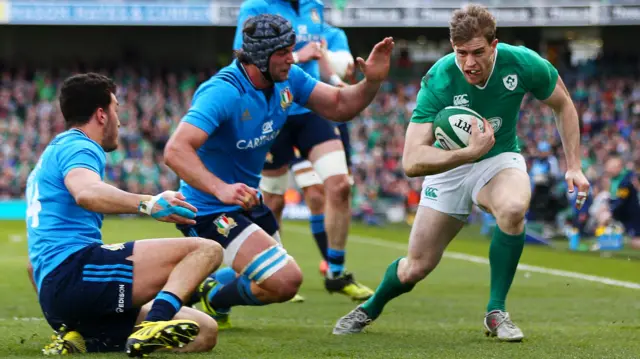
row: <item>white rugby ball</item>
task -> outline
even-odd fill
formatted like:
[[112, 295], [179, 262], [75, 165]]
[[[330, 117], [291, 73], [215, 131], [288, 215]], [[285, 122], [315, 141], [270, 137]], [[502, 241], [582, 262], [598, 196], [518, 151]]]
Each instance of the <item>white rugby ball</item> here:
[[339, 51], [335, 52], [329, 51], [327, 53], [328, 62], [338, 77], [339, 76], [342, 80], [346, 75], [349, 64], [354, 64], [354, 59], [351, 53], [347, 51]]
[[449, 106], [442, 110], [436, 115], [433, 126], [435, 139], [443, 149], [448, 150], [460, 149], [468, 146], [471, 133], [472, 119], [476, 118], [478, 126], [481, 132], [484, 132], [484, 124], [482, 120], [482, 116], [476, 112], [468, 108], [460, 106]]

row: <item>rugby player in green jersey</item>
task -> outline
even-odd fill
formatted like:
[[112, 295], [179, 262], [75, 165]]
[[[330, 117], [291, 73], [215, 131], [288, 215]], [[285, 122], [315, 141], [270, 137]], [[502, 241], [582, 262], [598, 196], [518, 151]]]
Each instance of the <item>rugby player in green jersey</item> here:
[[[578, 115], [566, 88], [555, 67], [528, 48], [497, 43], [495, 18], [487, 9], [471, 3], [453, 13], [450, 23], [450, 36], [453, 52], [443, 57], [431, 68], [423, 79], [417, 99], [417, 106], [407, 130], [402, 165], [408, 177], [425, 176], [420, 204], [409, 239], [408, 254], [391, 263], [375, 293], [371, 298], [337, 321], [333, 334], [358, 333], [379, 317], [386, 303], [399, 295], [411, 291], [417, 282], [425, 278], [438, 264], [446, 247], [464, 225], [474, 203], [495, 216], [497, 223], [489, 249], [490, 273], [490, 296], [484, 320], [487, 335], [495, 336], [504, 341], [521, 341], [525, 335], [512, 321], [505, 307], [505, 300], [513, 280], [524, 245], [525, 235], [525, 214], [529, 206], [531, 191], [525, 160], [520, 154], [516, 134], [516, 126], [521, 103], [525, 94], [530, 93], [555, 111], [567, 163], [566, 181], [570, 192], [577, 190], [577, 206], [581, 206], [589, 192], [589, 184], [580, 167], [580, 137]], [[445, 150], [434, 145], [433, 123], [437, 114], [447, 106], [467, 107], [482, 115], [485, 131], [481, 133], [476, 120], [472, 121], [468, 146], [454, 150]]]

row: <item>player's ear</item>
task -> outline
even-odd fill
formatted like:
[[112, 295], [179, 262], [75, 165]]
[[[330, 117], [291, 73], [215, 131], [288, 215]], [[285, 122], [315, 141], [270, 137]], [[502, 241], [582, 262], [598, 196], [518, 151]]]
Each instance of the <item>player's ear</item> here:
[[490, 45], [492, 48], [492, 49], [496, 50], [495, 49], [497, 46], [498, 42], [499, 42], [497, 38], [495, 38], [490, 44]]

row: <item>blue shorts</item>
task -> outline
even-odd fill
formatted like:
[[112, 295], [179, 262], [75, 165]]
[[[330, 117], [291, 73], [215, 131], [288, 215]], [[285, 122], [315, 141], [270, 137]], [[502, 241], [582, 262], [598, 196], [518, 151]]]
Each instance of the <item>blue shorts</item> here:
[[[347, 123], [339, 123], [334, 125], [336, 135], [339, 135], [344, 147], [346, 157], [347, 167], [351, 169], [351, 151], [350, 140], [349, 127]], [[306, 160], [306, 158], [303, 158], [299, 150], [297, 152], [294, 148], [294, 157], [290, 164], [290, 168], [297, 164]]]
[[330, 140], [339, 139], [339, 132], [336, 131], [333, 123], [311, 112], [303, 114], [289, 116], [286, 122], [274, 142], [267, 157], [265, 164], [264, 169], [277, 169], [290, 164], [295, 157], [294, 151], [294, 147], [298, 148], [302, 158], [308, 158], [309, 151], [315, 146], [319, 144]]
[[248, 211], [241, 210], [219, 213], [196, 217], [196, 225], [176, 225], [179, 230], [187, 237], [196, 236], [211, 239], [220, 244], [223, 248], [227, 249], [232, 241], [240, 236], [246, 229], [254, 224], [258, 226], [268, 234], [272, 236], [278, 231], [278, 224], [271, 210], [262, 203]]
[[93, 244], [71, 255], [44, 278], [39, 291], [39, 301], [46, 320], [54, 330], [59, 330], [63, 324], [83, 335], [87, 344], [87, 349], [92, 352], [123, 351], [127, 338], [133, 331], [140, 308], [134, 308], [132, 303], [133, 275], [133, 262], [126, 259], [133, 254], [134, 242], [128, 242], [123, 244], [109, 245]]

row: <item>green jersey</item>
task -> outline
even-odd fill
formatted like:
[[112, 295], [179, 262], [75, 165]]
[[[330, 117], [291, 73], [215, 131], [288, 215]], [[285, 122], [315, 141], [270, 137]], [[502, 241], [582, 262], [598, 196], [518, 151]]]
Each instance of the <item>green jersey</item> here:
[[532, 93], [538, 100], [545, 100], [553, 93], [558, 77], [558, 73], [554, 66], [533, 51], [523, 46], [514, 46], [499, 43], [496, 50], [494, 65], [485, 86], [470, 85], [466, 80], [455, 58], [455, 53], [448, 54], [435, 63], [422, 80], [421, 88], [417, 96], [417, 102], [411, 121], [417, 123], [432, 123], [437, 113], [448, 106], [466, 106], [477, 112], [490, 122], [495, 132], [495, 145], [482, 159], [494, 156], [504, 152], [520, 152], [516, 131], [516, 126], [522, 101], [526, 93]]

